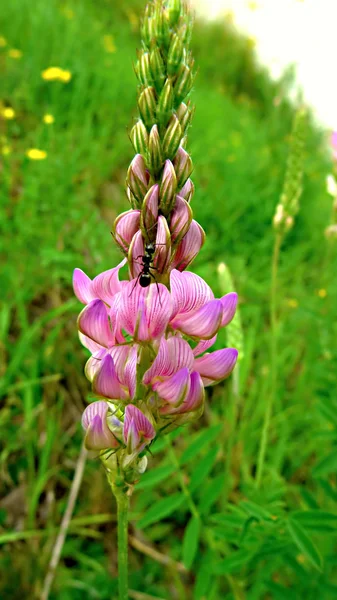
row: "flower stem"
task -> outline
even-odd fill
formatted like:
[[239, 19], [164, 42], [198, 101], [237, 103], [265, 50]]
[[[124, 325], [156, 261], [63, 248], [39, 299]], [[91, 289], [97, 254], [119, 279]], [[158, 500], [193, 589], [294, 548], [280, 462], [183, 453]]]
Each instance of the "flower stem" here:
[[112, 490], [116, 498], [117, 506], [118, 543], [118, 574], [119, 596], [119, 600], [128, 600], [128, 511], [129, 503], [128, 490], [126, 486], [119, 487], [111, 483]]
[[270, 393], [267, 397], [265, 412], [258, 459], [256, 478], [256, 488], [260, 487], [264, 464], [273, 405], [275, 400], [277, 383], [277, 358], [278, 340], [276, 307], [277, 301], [277, 280], [279, 257], [282, 238], [281, 234], [277, 233], [274, 244], [271, 271], [271, 285], [270, 308], [271, 338], [271, 386]]

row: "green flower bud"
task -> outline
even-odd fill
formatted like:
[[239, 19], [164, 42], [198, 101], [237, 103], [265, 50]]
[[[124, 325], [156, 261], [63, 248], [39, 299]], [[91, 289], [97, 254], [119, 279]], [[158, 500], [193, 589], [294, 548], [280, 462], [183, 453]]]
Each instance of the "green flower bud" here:
[[163, 143], [163, 152], [164, 156], [170, 159], [174, 158], [179, 147], [183, 134], [179, 121], [175, 114], [173, 114], [170, 121], [165, 133]]
[[179, 69], [177, 77], [174, 88], [175, 95], [176, 101], [180, 102], [188, 95], [192, 88], [193, 82], [193, 76], [190, 68], [186, 65], [182, 64]]
[[150, 54], [150, 61], [151, 71], [154, 82], [157, 92], [159, 92], [162, 90], [165, 80], [166, 76], [166, 72], [165, 67], [159, 48], [155, 47]]
[[137, 120], [139, 121], [135, 124], [130, 133], [130, 138], [136, 152], [146, 157], [147, 156], [148, 140], [149, 138], [147, 130], [142, 120]]
[[176, 112], [178, 118], [182, 128], [184, 132], [187, 130], [188, 126], [189, 126], [194, 114], [194, 107], [190, 108], [190, 102], [187, 103], [187, 106], [183, 101], [179, 106]]
[[142, 84], [147, 85], [151, 85], [153, 81], [152, 76], [150, 65], [150, 53], [142, 51], [139, 54], [139, 58], [136, 67], [136, 73], [138, 78]]
[[167, 8], [168, 12], [169, 20], [171, 27], [175, 25], [179, 19], [181, 12], [181, 0], [169, 0], [167, 4]]
[[170, 41], [170, 30], [168, 14], [162, 4], [158, 2], [155, 9], [154, 23], [153, 28], [154, 26], [154, 33], [159, 45], [163, 45], [166, 48], [168, 48]]
[[191, 174], [193, 169], [193, 164], [190, 156], [183, 147], [179, 147], [173, 163], [175, 169], [177, 180], [178, 189], [184, 186], [185, 183]]
[[154, 125], [151, 130], [149, 136], [149, 145], [148, 143], [150, 162], [150, 167], [152, 174], [156, 175], [161, 169], [163, 162], [163, 157], [160, 138], [157, 125]]
[[132, 193], [138, 202], [142, 203], [144, 197], [147, 191], [148, 187], [148, 175], [146, 171], [145, 161], [142, 155], [137, 154], [132, 161], [128, 169], [126, 182]]
[[157, 113], [158, 121], [165, 126], [166, 126], [169, 120], [172, 113], [174, 98], [174, 94], [170, 79], [167, 79], [160, 95], [158, 104], [157, 109]]
[[175, 74], [177, 70], [177, 66], [181, 63], [183, 55], [183, 45], [182, 41], [177, 34], [173, 34], [170, 46], [167, 60], [168, 66], [168, 74], [171, 75]]
[[177, 188], [177, 180], [175, 170], [171, 161], [166, 159], [163, 172], [162, 179], [159, 192], [160, 202], [160, 208], [164, 215], [169, 215], [175, 203], [175, 196]]
[[151, 13], [152, 11], [152, 7], [149, 3], [145, 8], [145, 12], [141, 30], [142, 38], [146, 47], [150, 47], [152, 39], [153, 39], [155, 34], [154, 29], [154, 19]]
[[146, 87], [140, 95], [138, 101], [138, 105], [141, 117], [145, 124], [148, 129], [155, 123], [156, 103], [156, 96], [155, 91], [153, 87]]

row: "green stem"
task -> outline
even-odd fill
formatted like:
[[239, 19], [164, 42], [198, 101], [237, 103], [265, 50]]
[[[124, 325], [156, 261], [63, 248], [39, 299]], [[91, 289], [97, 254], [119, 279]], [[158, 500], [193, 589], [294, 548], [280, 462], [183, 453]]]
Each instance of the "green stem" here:
[[127, 487], [125, 486], [118, 487], [112, 484], [111, 485], [112, 490], [116, 498], [117, 506], [118, 545], [118, 574], [119, 596], [119, 600], [128, 600], [128, 515], [129, 499], [127, 493]]
[[278, 233], [275, 239], [272, 261], [271, 282], [270, 312], [271, 334], [271, 387], [270, 394], [267, 396], [266, 407], [259, 451], [256, 478], [256, 488], [260, 486], [264, 466], [266, 450], [268, 441], [268, 437], [273, 406], [276, 394], [277, 380], [277, 351], [278, 347], [277, 332], [277, 317], [276, 313], [277, 299], [277, 279], [279, 258], [282, 236]]

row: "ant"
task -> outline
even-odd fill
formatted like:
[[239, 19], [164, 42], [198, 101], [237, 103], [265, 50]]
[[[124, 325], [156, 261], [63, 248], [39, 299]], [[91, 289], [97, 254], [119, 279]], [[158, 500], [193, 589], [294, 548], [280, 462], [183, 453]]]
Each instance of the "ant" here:
[[[158, 270], [153, 264], [152, 265], [157, 244], [150, 242], [145, 244], [144, 255], [137, 256], [136, 260], [140, 258], [141, 260], [140, 264], [142, 268], [141, 272], [137, 275], [136, 281], [131, 292], [132, 293], [136, 286], [138, 282], [142, 288], [146, 288], [150, 286], [152, 278], [156, 284], [159, 297], [159, 301], [161, 305], [159, 286], [156, 278], [150, 270]], [[163, 243], [158, 245], [164, 245]]]

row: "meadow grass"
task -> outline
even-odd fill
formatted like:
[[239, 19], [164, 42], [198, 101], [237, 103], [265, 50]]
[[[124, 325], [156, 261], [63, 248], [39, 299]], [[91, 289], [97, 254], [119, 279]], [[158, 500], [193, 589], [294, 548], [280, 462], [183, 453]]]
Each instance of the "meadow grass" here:
[[[139, 484], [131, 503], [130, 588], [159, 599], [316, 599], [329, 600], [337, 595], [336, 544], [337, 526], [336, 275], [336, 252], [327, 248], [324, 233], [332, 206], [325, 189], [325, 177], [330, 167], [324, 135], [310, 122], [306, 148], [304, 184], [300, 213], [281, 250], [278, 283], [278, 382], [261, 488], [255, 486], [257, 457], [270, 382], [270, 268], [274, 234], [271, 223], [282, 187], [294, 109], [286, 98], [288, 79], [274, 83], [255, 63], [251, 41], [238, 36], [223, 22], [217, 25], [196, 24], [193, 43], [199, 71], [192, 97], [197, 109], [188, 140], [196, 171], [192, 175], [197, 190], [193, 202], [194, 215], [207, 232], [207, 243], [193, 266], [220, 294], [217, 267], [224, 260], [230, 267], [239, 296], [245, 347], [236, 390], [232, 380], [209, 391], [203, 422], [177, 431], [154, 444], [149, 468]], [[71, 289], [71, 271], [78, 266], [92, 276], [116, 264], [120, 257], [110, 238], [111, 223], [120, 211], [129, 209], [123, 185], [133, 151], [127, 134], [136, 112], [135, 48], [139, 45], [138, 16], [142, 1], [122, 3], [84, 0], [72, 3], [14, 0], [0, 6], [0, 34], [6, 43], [0, 47], [1, 107], [13, 107], [16, 118], [0, 120], [1, 182], [1, 293], [0, 334], [1, 410], [0, 599], [39, 598], [58, 527], [65, 507], [82, 440], [80, 417], [90, 392], [82, 370], [86, 355], [77, 341], [76, 318], [79, 308]], [[62, 600], [88, 598], [106, 600], [117, 596], [115, 511], [102, 467], [94, 460], [87, 463], [84, 479], [50, 598]], [[43, 80], [41, 72], [54, 65], [72, 73], [69, 82]], [[43, 160], [32, 160], [25, 155], [31, 148], [47, 152]], [[51, 125], [42, 120], [47, 113], [55, 118]], [[218, 339], [220, 348], [226, 340], [223, 333]], [[142, 598], [133, 590], [129, 598]]]

